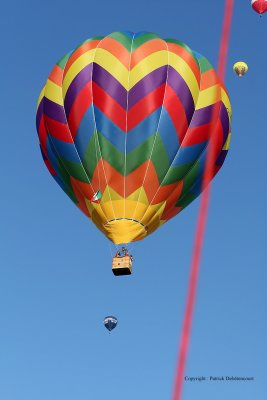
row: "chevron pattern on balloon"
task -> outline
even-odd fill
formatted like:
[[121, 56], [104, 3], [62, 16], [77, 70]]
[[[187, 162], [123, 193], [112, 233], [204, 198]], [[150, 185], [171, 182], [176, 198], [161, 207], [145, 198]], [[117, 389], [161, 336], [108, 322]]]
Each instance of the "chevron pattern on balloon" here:
[[[207, 59], [176, 39], [163, 39], [152, 33], [115, 32], [105, 37], [94, 37], [82, 43], [72, 52], [67, 54], [55, 65], [39, 97], [36, 120], [42, 156], [49, 171], [60, 186], [85, 215], [114, 243], [125, 243], [142, 239], [177, 214], [199, 195], [203, 189], [202, 181], [208, 145], [212, 134], [216, 139], [216, 161], [214, 167], [214, 175], [219, 171], [228, 152], [231, 134], [231, 107], [227, 91]], [[218, 102], [220, 107], [215, 128], [210, 121], [214, 107]], [[103, 195], [97, 204], [91, 199], [99, 189]]]

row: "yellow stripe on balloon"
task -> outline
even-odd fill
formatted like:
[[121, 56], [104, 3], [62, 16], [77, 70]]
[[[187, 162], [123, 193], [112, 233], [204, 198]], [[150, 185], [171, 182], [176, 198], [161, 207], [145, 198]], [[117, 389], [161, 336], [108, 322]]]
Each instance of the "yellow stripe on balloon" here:
[[139, 188], [130, 195], [127, 198], [127, 202], [128, 200], [133, 201], [139, 201], [139, 202], [147, 205], [148, 207], [150, 203], [147, 196], [145, 191], [143, 187], [143, 186], [140, 188]]
[[44, 97], [45, 87], [45, 85], [42, 89], [38, 98], [37, 105], [37, 110], [39, 106], [41, 101], [42, 101], [43, 97]]
[[63, 106], [64, 105], [62, 95], [62, 88], [53, 82], [49, 79], [48, 79], [46, 83], [45, 90], [45, 97], [54, 102], [58, 104]]
[[131, 70], [130, 81], [130, 89], [138, 82], [142, 79], [147, 75], [157, 69], [163, 66], [168, 65], [168, 53], [166, 50], [163, 50], [152, 53], [141, 61]]
[[231, 132], [229, 132], [227, 139], [223, 148], [223, 150], [229, 150], [231, 138]]
[[184, 60], [184, 59], [179, 56], [175, 53], [169, 52], [169, 65], [177, 71], [182, 77], [186, 83], [192, 95], [194, 102], [194, 104], [196, 104], [198, 97], [200, 88], [199, 83], [195, 75], [189, 66]]
[[215, 85], [207, 89], [200, 91], [198, 100], [196, 106], [196, 110], [199, 109], [206, 107], [215, 103], [221, 100], [221, 89], [220, 85]]
[[221, 87], [221, 95], [222, 101], [230, 113], [231, 116], [231, 112], [232, 110], [230, 100], [228, 95], [226, 91]]
[[120, 61], [120, 60], [108, 51], [104, 49], [100, 48], [97, 48], [96, 51], [94, 62], [101, 66], [103, 68], [107, 71], [127, 90], [129, 90], [129, 71]]
[[73, 63], [69, 69], [64, 77], [62, 86], [64, 99], [66, 94], [66, 93], [70, 85], [73, 80], [81, 70], [94, 61], [95, 53], [96, 49], [94, 48], [83, 54], [78, 58]]

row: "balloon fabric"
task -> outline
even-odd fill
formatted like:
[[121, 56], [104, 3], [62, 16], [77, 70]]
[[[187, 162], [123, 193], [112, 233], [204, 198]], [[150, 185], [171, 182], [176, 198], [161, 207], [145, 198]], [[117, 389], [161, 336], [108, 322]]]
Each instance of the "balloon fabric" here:
[[[212, 175], [216, 174], [222, 166], [229, 148], [231, 133], [231, 106], [227, 92], [214, 69], [205, 57], [192, 50], [186, 44], [174, 39], [163, 39], [152, 33], [115, 32], [105, 37], [94, 37], [85, 41], [74, 50], [66, 55], [55, 65], [39, 97], [37, 113], [37, 127], [42, 155], [45, 163], [52, 176], [71, 199], [111, 241], [118, 244], [141, 240], [176, 215], [195, 199], [203, 189], [202, 181], [212, 125], [216, 154]], [[216, 124], [210, 124], [215, 103], [219, 103]]]

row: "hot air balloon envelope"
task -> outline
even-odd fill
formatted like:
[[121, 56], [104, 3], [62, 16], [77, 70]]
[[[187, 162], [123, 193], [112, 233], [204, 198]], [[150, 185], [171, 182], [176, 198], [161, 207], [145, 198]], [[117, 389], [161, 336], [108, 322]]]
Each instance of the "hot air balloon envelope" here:
[[247, 72], [248, 70], [248, 66], [245, 62], [239, 61], [235, 63], [233, 67], [234, 72], [240, 77], [244, 76]]
[[[229, 148], [231, 107], [226, 89], [207, 59], [178, 40], [161, 38], [153, 33], [142, 33], [116, 32], [104, 37], [94, 37], [87, 40], [62, 58], [54, 67], [40, 95], [37, 113], [37, 126], [42, 154], [48, 170], [60, 186], [87, 217], [112, 241], [118, 245], [143, 239], [180, 212], [203, 191], [202, 180], [208, 146], [212, 132], [216, 146], [216, 158], [212, 167], [212, 177], [221, 168]], [[211, 123], [214, 108], [216, 109], [216, 123]], [[215, 107], [217, 102], [221, 107]]]
[[251, 1], [252, 7], [258, 14], [262, 14], [266, 12], [267, 10], [267, 0], [253, 0]]
[[117, 325], [118, 321], [116, 317], [112, 316], [107, 316], [106, 318], [105, 316], [104, 322], [103, 320], [104, 325], [109, 332], [111, 332]]

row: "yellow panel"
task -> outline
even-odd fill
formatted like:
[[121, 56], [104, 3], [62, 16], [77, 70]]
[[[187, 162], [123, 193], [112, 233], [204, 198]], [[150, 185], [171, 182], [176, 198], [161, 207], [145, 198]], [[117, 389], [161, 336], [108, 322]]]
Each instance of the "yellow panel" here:
[[123, 200], [124, 202], [124, 198], [121, 196], [109, 186], [108, 185], [109, 190], [109, 194], [111, 198], [112, 201]]
[[155, 52], [151, 54], [138, 63], [131, 71], [130, 80], [130, 89], [138, 82], [151, 72], [163, 66], [168, 65], [168, 51], [166, 50], [160, 50], [162, 51]]
[[[112, 202], [109, 199], [106, 188], [104, 195], [102, 198], [100, 203], [94, 203], [85, 198], [85, 201], [93, 221], [96, 225], [108, 238], [116, 243], [127, 243], [132, 241], [139, 240], [156, 229], [161, 223], [160, 218], [165, 208], [166, 202], [164, 202], [154, 205], [145, 204], [137, 200], [138, 197], [134, 196], [136, 200], [124, 199], [111, 189], [113, 198]], [[148, 202], [145, 192], [142, 188], [135, 192], [140, 195], [140, 200], [142, 196], [144, 201]], [[114, 196], [119, 199], [114, 200]]]
[[71, 83], [78, 73], [85, 67], [92, 62], [93, 62], [95, 54], [95, 49], [92, 49], [87, 52], [86, 52], [78, 58], [75, 61], [71, 66], [64, 77], [63, 82], [63, 96], [65, 97], [67, 91]]
[[148, 227], [148, 231], [150, 234], [150, 231], [155, 223], [158, 227], [160, 223], [160, 219], [163, 213], [165, 208], [166, 202], [165, 202], [158, 208], [157, 212], [155, 209], [154, 211], [150, 218], [146, 223], [146, 224]]
[[228, 110], [229, 112], [230, 110], [230, 115], [232, 110], [230, 100], [228, 95], [222, 87], [221, 89], [221, 97], [223, 102], [225, 106]]
[[166, 204], [166, 202], [165, 202], [154, 205], [151, 205], [148, 207], [146, 212], [142, 217], [140, 221], [145, 224], [148, 228], [149, 229], [150, 222], [154, 220], [153, 219], [156, 215], [156, 218], [160, 219], [161, 216], [164, 211]]
[[149, 205], [149, 202], [145, 191], [143, 187], [142, 187], [138, 189], [129, 196], [128, 195], [127, 200], [138, 201], [139, 201], [144, 204]]
[[206, 107], [217, 102], [221, 100], [221, 89], [220, 85], [215, 85], [207, 89], [200, 91], [198, 100], [196, 106], [196, 110], [199, 109]]
[[114, 220], [105, 225], [106, 235], [113, 243], [118, 244], [129, 243], [136, 240], [140, 240], [146, 236], [146, 228], [141, 225], [137, 222], [130, 220]]
[[40, 103], [44, 96], [45, 88], [45, 86], [44, 86], [39, 96], [37, 104], [37, 108], [38, 108]]
[[53, 82], [49, 79], [48, 79], [46, 83], [45, 90], [45, 97], [54, 102], [60, 105], [64, 105], [63, 101], [62, 92], [62, 88]]
[[91, 214], [93, 222], [97, 221], [102, 225], [106, 223], [110, 218], [107, 218], [100, 203], [99, 204], [97, 203], [90, 202], [88, 199], [84, 198], [85, 202], [90, 214]]
[[180, 74], [186, 83], [191, 93], [195, 104], [196, 104], [198, 97], [200, 88], [199, 83], [196, 78], [193, 72], [187, 63], [179, 56], [171, 52], [169, 54], [170, 57], [169, 60], [170, 65]]
[[103, 203], [114, 200], [123, 200], [123, 197], [121, 196], [109, 186], [106, 186], [104, 193], [102, 194], [101, 203]]
[[129, 72], [127, 68], [119, 61], [117, 57], [116, 57], [105, 49], [97, 48], [97, 50], [95, 54], [94, 62], [98, 64], [111, 74], [114, 78], [118, 80], [123, 87], [127, 90], [128, 90], [129, 86]]
[[229, 133], [227, 139], [223, 148], [223, 150], [228, 150], [230, 146], [231, 137], [231, 133]]

